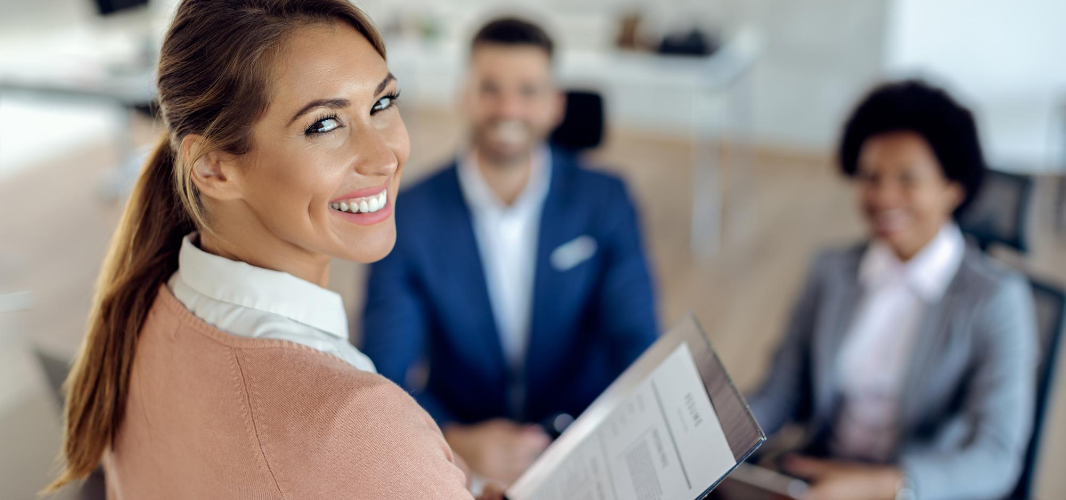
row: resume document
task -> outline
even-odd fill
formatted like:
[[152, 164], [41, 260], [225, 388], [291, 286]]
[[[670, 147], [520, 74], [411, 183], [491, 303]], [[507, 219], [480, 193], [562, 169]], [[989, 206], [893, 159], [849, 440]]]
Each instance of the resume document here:
[[[708, 341], [691, 316], [665, 335], [596, 400], [507, 493], [509, 500], [690, 500], [702, 498], [763, 441], [763, 435], [711, 349]], [[730, 424], [724, 426], [715, 405], [729, 410]], [[728, 432], [733, 432], [732, 445]]]

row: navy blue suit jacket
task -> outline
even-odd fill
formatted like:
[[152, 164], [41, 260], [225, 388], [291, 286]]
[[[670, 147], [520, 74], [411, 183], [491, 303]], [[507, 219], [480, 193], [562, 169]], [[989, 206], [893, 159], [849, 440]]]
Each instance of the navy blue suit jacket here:
[[[363, 351], [374, 361], [380, 373], [410, 391], [439, 424], [472, 423], [499, 417], [535, 423], [561, 411], [576, 416], [657, 338], [654, 297], [634, 208], [621, 179], [582, 168], [573, 157], [553, 149], [551, 183], [542, 213], [535, 268], [533, 305], [525, 369], [520, 381], [525, 393], [522, 415], [514, 415], [508, 400], [510, 376], [496, 326], [469, 209], [461, 192], [455, 163], [400, 194], [396, 213], [397, 243], [390, 255], [370, 268], [363, 321]], [[557, 248], [584, 235], [595, 240], [596, 251], [587, 259], [563, 271], [553, 265], [551, 255]], [[424, 362], [429, 372], [423, 383], [410, 383], [409, 371]]]

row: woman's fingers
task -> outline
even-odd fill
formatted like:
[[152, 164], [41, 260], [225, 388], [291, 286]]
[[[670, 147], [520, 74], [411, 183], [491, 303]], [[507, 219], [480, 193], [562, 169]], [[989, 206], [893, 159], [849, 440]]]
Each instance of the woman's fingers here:
[[820, 477], [824, 475], [833, 467], [831, 463], [826, 461], [795, 455], [791, 455], [786, 457], [783, 464], [785, 471], [791, 475], [802, 478], [812, 479]]
[[504, 500], [504, 490], [494, 483], [489, 483], [484, 486], [481, 494], [477, 500]]

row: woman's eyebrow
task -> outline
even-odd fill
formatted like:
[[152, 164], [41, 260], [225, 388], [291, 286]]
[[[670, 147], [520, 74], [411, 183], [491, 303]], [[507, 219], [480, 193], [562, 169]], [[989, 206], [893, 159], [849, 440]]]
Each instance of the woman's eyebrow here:
[[[318, 99], [310, 102], [298, 111], [290, 120], [287, 126], [296, 121], [299, 117], [316, 108], [323, 107], [334, 109], [339, 109], [347, 107], [351, 105], [350, 100], [339, 98], [331, 98], [327, 99]], [[378, 85], [375, 90], [375, 95], [382, 94], [389, 83], [396, 80], [395, 76], [390, 72]]]
[[350, 101], [346, 99], [336, 98], [330, 99], [319, 99], [310, 102], [306, 105], [291, 118], [287, 126], [292, 124], [294, 122], [301, 116], [318, 107], [324, 107], [334, 109], [344, 108], [350, 106]]
[[395, 76], [390, 72], [378, 85], [375, 91], [375, 95], [381, 94], [385, 89], [390, 82], [396, 80]]

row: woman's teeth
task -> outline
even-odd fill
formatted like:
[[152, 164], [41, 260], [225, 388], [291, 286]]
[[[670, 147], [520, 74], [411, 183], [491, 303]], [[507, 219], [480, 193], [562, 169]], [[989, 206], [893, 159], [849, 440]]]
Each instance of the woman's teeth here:
[[353, 213], [373, 213], [385, 207], [387, 203], [387, 190], [383, 190], [380, 194], [373, 196], [352, 199], [330, 204], [330, 208], [341, 211]]

